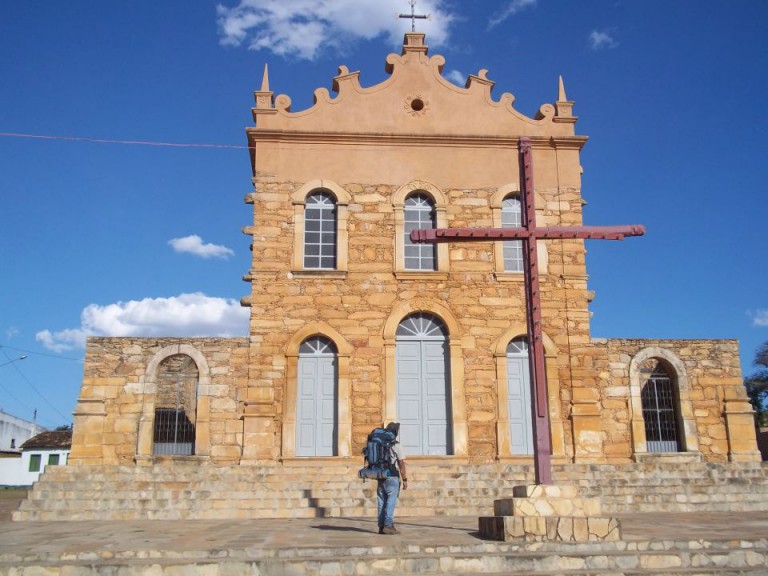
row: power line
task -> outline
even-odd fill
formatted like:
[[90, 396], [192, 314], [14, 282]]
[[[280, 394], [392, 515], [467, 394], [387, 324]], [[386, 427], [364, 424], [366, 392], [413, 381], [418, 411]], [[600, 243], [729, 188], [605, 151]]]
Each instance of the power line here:
[[103, 144], [114, 144], [165, 147], [190, 148], [238, 149], [239, 150], [252, 148], [248, 146], [222, 144], [214, 144], [204, 143], [200, 144], [188, 143], [176, 143], [152, 141], [120, 140], [115, 139], [95, 138], [68, 136], [44, 135], [38, 135], [22, 133], [16, 133], [0, 132], [0, 137], [22, 138], [52, 140], [96, 143]]
[[23, 402], [6, 388], [4, 384], [0, 380], [0, 387], [8, 396], [14, 400], [21, 406], [27, 410], [32, 411], [35, 410]]
[[[18, 367], [15, 363], [11, 364], [11, 365], [21, 377], [40, 398], [55, 412], [64, 419], [65, 422], [69, 421], [69, 418], [61, 413], [47, 398], [40, 393], [40, 392], [29, 379]], [[7, 358], [10, 360], [10, 356], [7, 354], [3, 348], [0, 348], [0, 352]]]
[[4, 348], [12, 350], [19, 352], [23, 352], [29, 354], [48, 357], [63, 360], [82, 362], [84, 358], [75, 358], [53, 354], [38, 352], [30, 350], [13, 347], [5, 345], [0, 345], [0, 349]]

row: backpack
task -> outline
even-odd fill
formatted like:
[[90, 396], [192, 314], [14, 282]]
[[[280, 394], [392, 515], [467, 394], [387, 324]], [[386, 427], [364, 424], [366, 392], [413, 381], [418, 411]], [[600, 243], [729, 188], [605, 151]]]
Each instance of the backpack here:
[[369, 434], [366, 446], [362, 451], [365, 466], [358, 473], [360, 478], [365, 479], [369, 478], [382, 479], [387, 478], [391, 476], [395, 468], [394, 460], [392, 450], [396, 437], [393, 432], [380, 428], [376, 428]]

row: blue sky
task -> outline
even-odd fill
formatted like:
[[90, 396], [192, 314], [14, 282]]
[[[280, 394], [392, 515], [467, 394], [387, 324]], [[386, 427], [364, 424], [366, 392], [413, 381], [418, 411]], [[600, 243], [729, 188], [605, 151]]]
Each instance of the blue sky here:
[[[82, 376], [83, 338], [87, 335], [246, 335], [247, 310], [238, 307], [249, 286], [240, 279], [249, 267], [248, 237], [240, 231], [252, 218], [243, 198], [251, 190], [245, 131], [265, 63], [269, 63], [271, 89], [291, 96], [294, 111], [311, 106], [314, 88], [329, 87], [339, 64], [360, 71], [364, 86], [383, 81], [385, 56], [398, 50], [410, 22], [393, 16], [410, 10], [407, 0], [204, 0], [124, 3], [49, 0], [37, 2], [4, 2], [0, 8], [0, 133], [0, 217], [0, 409], [51, 426], [70, 422]], [[576, 132], [591, 137], [582, 154], [585, 223], [599, 225], [642, 223], [648, 235], [618, 243], [588, 242], [589, 285], [594, 291], [592, 334], [597, 337], [739, 338], [744, 372], [749, 374], [756, 346], [768, 339], [768, 280], [765, 223], [768, 206], [768, 125], [761, 101], [768, 93], [767, 3], [759, 0], [485, 0], [481, 2], [419, 0], [416, 9], [433, 15], [416, 26], [426, 33], [431, 53], [446, 56], [445, 76], [458, 83], [483, 68], [495, 82], [494, 97], [511, 91], [518, 111], [532, 116], [541, 104], [556, 100], [558, 75], [563, 75], [568, 98], [575, 101]], [[18, 137], [9, 133], [102, 140], [221, 145], [225, 147], [177, 147]]]

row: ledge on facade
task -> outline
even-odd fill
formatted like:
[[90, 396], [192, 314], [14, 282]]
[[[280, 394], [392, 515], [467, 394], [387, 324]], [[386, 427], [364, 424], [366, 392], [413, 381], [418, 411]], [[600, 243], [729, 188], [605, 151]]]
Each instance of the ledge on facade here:
[[167, 464], [178, 462], [189, 462], [206, 463], [210, 461], [210, 457], [205, 455], [136, 455], [134, 459], [137, 465], [144, 465]]
[[[468, 456], [452, 455], [439, 456], [431, 455], [406, 455], [406, 461], [416, 463], [420, 466], [428, 466], [433, 465], [437, 466], [444, 465], [454, 465], [458, 464], [462, 465], [466, 465], [470, 464], [470, 460]], [[411, 475], [415, 472], [411, 471], [408, 475]]]
[[534, 463], [533, 455], [508, 455], [504, 456], [497, 456], [495, 460], [501, 464], [524, 465], [533, 465]]
[[447, 281], [449, 277], [449, 272], [433, 271], [395, 271], [395, 277], [399, 280], [418, 280], [441, 281]]
[[494, 272], [494, 276], [497, 281], [502, 282], [524, 282], [524, 276], [523, 272]]
[[691, 451], [689, 452], [669, 452], [663, 453], [653, 452], [636, 452], [633, 457], [636, 462], [640, 463], [655, 462], [661, 464], [704, 462], [703, 454], [697, 451]]
[[285, 467], [300, 467], [308, 465], [333, 464], [347, 464], [352, 465], [358, 462], [362, 467], [362, 462], [361, 458], [354, 458], [350, 456], [338, 456], [316, 457], [300, 457], [285, 457], [279, 460]]
[[293, 278], [312, 278], [335, 279], [346, 279], [347, 275], [347, 271], [329, 270], [301, 270], [297, 271], [292, 271], [291, 274]]

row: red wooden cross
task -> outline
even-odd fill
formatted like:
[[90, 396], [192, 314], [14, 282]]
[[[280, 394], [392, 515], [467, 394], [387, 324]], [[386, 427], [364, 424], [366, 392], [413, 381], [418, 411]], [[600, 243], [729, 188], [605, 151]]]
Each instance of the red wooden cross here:
[[536, 227], [531, 143], [529, 138], [521, 138], [519, 144], [521, 171], [521, 202], [525, 208], [522, 226], [518, 228], [464, 228], [420, 229], [410, 232], [412, 242], [435, 243], [520, 239], [523, 244], [528, 339], [531, 352], [529, 356], [529, 369], [534, 388], [532, 411], [533, 416], [535, 479], [537, 484], [552, 484], [550, 432], [548, 410], [545, 359], [542, 335], [542, 323], [537, 246], [537, 239], [591, 239], [622, 240], [628, 236], [639, 236], [645, 233], [643, 225], [619, 226], [608, 226]]

